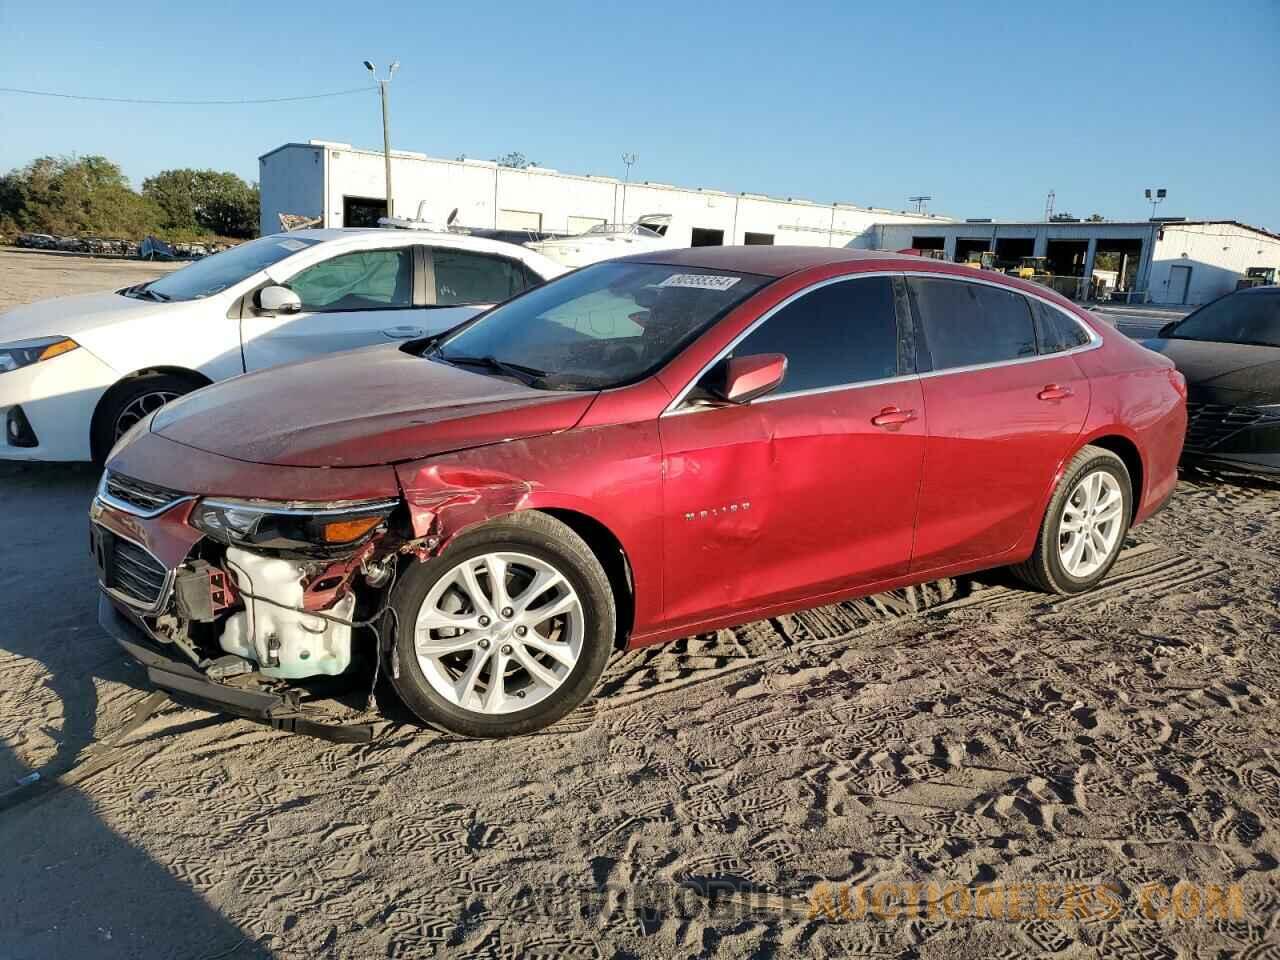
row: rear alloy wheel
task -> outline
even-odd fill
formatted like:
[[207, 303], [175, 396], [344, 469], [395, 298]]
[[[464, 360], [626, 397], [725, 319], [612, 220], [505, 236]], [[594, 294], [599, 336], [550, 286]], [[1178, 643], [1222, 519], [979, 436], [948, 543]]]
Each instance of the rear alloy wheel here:
[[613, 643], [614, 602], [605, 573], [587, 545], [570, 528], [549, 516], [530, 510], [487, 524], [460, 537], [443, 555], [405, 570], [393, 600], [399, 624], [396, 652], [400, 671], [393, 684], [408, 706], [424, 721], [467, 736], [495, 737], [527, 732], [553, 723], [586, 699], [603, 669]]
[[1105, 577], [1118, 556], [1132, 515], [1132, 487], [1127, 467], [1117, 455], [1100, 447], [1086, 446], [1071, 461], [1049, 504], [1031, 558], [1013, 568], [1014, 573], [1031, 585], [1051, 593], [1072, 594], [1089, 590]]

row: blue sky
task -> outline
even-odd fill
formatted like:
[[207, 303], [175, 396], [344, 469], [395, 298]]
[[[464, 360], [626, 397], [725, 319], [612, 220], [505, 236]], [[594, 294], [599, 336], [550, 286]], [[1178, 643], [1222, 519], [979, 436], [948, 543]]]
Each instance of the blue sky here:
[[[221, 98], [301, 95], [360, 86], [368, 80], [360, 60], [402, 62], [392, 88], [393, 145], [435, 155], [492, 158], [511, 149], [564, 171], [622, 175], [621, 152], [638, 153], [633, 178], [900, 208], [913, 193], [932, 194], [931, 210], [956, 216], [1039, 217], [1051, 188], [1061, 213], [1146, 218], [1143, 187], [1164, 185], [1171, 193], [1160, 214], [1238, 219], [1280, 230], [1280, 0], [1050, 4], [1025, 3], [703, 2], [339, 2], [117, 4], [0, 0], [0, 85], [106, 96]], [[379, 147], [382, 130], [373, 88], [368, 93], [308, 103], [194, 107], [97, 104], [0, 94], [0, 171], [49, 153], [100, 153], [119, 161], [135, 182], [167, 166], [215, 167], [256, 179], [258, 155], [284, 142], [315, 137]]]

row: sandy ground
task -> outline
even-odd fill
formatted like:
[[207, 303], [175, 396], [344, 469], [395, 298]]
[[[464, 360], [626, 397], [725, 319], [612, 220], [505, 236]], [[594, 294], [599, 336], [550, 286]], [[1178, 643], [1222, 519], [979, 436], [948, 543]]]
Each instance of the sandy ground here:
[[178, 268], [184, 264], [125, 260], [60, 254], [0, 247], [0, 310], [16, 305], [48, 297], [98, 292], [146, 281]]
[[[334, 746], [171, 705], [118, 745], [114, 765], [75, 786], [0, 810], [0, 957], [548, 957], [922, 957], [1277, 958], [1280, 945], [1280, 486], [1187, 479], [1169, 509], [1135, 532], [1108, 583], [1088, 596], [1062, 600], [1024, 591], [997, 574], [826, 608], [616, 657], [597, 699], [543, 735], [499, 742], [469, 742], [386, 721], [371, 745]], [[97, 629], [84, 514], [95, 480], [86, 467], [0, 471], [0, 792], [31, 769], [58, 774], [123, 725], [148, 688], [141, 674]], [[829, 918], [805, 914], [814, 885], [824, 883], [1114, 884], [1123, 907], [1113, 919]], [[1147, 919], [1139, 906], [1144, 884], [1240, 884], [1243, 919]], [[14, 279], [9, 257], [0, 253], [0, 295], [13, 299], [44, 293], [37, 278]], [[359, 711], [358, 691], [333, 712]]]

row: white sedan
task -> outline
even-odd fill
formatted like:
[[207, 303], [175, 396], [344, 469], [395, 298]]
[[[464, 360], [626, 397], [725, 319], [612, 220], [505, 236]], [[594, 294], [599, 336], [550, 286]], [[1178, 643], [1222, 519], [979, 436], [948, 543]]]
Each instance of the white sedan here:
[[48, 300], [0, 312], [0, 415], [7, 428], [0, 459], [54, 461], [103, 460], [117, 439], [133, 424], [168, 401], [218, 380], [296, 360], [375, 343], [412, 339], [445, 331], [492, 305], [565, 272], [567, 268], [525, 247], [461, 234], [380, 228], [303, 230], [263, 237], [201, 260], [157, 280], [112, 292]]

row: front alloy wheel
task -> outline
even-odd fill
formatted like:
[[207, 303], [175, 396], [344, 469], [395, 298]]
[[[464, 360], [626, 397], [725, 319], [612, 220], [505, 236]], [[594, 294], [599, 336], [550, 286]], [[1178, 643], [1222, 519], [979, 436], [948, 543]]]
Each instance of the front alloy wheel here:
[[493, 552], [465, 559], [439, 579], [422, 604], [415, 627], [414, 644], [419, 665], [434, 690], [456, 707], [491, 715], [506, 714], [538, 704], [561, 687], [581, 657], [585, 630], [582, 602], [564, 574], [549, 562], [525, 553]]
[[392, 600], [398, 626], [394, 654], [398, 668], [391, 682], [406, 705], [424, 722], [467, 736], [494, 737], [525, 733], [552, 724], [588, 698], [605, 665], [615, 638], [615, 601], [607, 575], [592, 550], [573, 529], [549, 515], [530, 509], [485, 523], [458, 536], [440, 556], [409, 565], [401, 575]]

